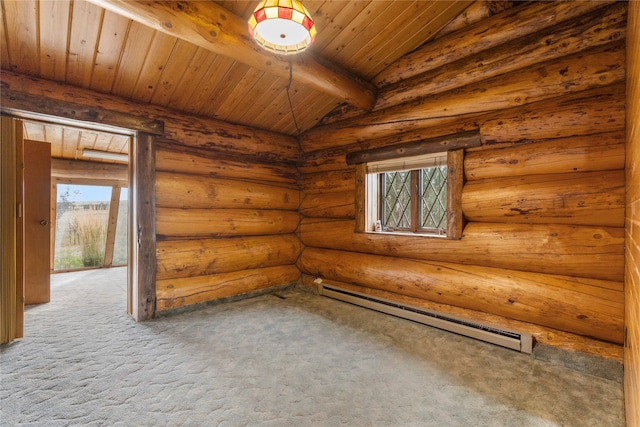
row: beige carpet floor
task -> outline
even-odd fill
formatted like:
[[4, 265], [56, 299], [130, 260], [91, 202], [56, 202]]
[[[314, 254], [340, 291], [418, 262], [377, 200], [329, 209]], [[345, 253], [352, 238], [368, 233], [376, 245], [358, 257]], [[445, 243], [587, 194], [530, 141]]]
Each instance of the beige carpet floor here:
[[123, 268], [52, 275], [52, 303], [27, 308], [25, 338], [1, 348], [0, 425], [5, 426], [386, 426], [538, 426], [615, 427], [624, 425], [622, 384], [531, 358], [524, 354], [293, 289], [170, 316], [138, 324], [126, 315], [126, 272]]

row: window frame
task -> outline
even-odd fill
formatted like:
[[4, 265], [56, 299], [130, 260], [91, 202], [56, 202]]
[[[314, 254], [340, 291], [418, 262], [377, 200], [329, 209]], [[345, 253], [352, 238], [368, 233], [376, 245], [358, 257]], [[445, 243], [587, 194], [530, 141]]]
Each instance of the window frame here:
[[[461, 239], [463, 227], [462, 202], [462, 190], [464, 182], [463, 166], [464, 156], [464, 148], [454, 150], [444, 151], [435, 154], [446, 154], [447, 176], [447, 224], [446, 233], [430, 233], [419, 229], [415, 231], [404, 229], [393, 231], [375, 231], [375, 224], [380, 214], [380, 199], [381, 189], [379, 184], [380, 180], [376, 172], [368, 172], [368, 163], [356, 163], [356, 232], [363, 233], [416, 236], [438, 238]], [[412, 203], [411, 209], [415, 211], [410, 214], [418, 216], [419, 203]], [[396, 162], [412, 158], [399, 156], [390, 160], [390, 162]], [[421, 169], [417, 166], [414, 170]]]
[[[355, 220], [355, 232], [360, 233], [372, 232], [377, 234], [371, 226], [370, 209], [367, 209], [367, 202], [372, 196], [371, 192], [374, 185], [367, 185], [367, 162], [396, 159], [404, 157], [419, 156], [431, 153], [442, 153], [447, 152], [447, 165], [448, 169], [447, 182], [447, 206], [448, 216], [447, 239], [461, 239], [464, 226], [464, 219], [462, 209], [462, 193], [464, 182], [464, 149], [483, 146], [479, 128], [471, 130], [419, 140], [408, 141], [389, 146], [385, 146], [347, 153], [345, 157], [347, 165], [355, 165], [356, 169]], [[405, 235], [426, 236], [422, 234], [406, 233]], [[398, 235], [398, 232], [384, 234]]]

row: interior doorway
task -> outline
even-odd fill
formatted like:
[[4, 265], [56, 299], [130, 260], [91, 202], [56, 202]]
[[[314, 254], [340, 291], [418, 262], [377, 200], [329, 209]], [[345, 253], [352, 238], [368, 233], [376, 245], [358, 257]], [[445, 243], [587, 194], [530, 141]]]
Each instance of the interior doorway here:
[[[21, 120], [24, 149], [24, 224], [25, 247], [24, 260], [25, 269], [24, 278], [25, 306], [50, 302], [51, 297], [50, 276], [58, 273], [116, 266], [129, 266], [128, 223], [129, 149], [132, 139], [131, 135], [122, 134], [35, 120]], [[26, 169], [27, 164], [33, 163], [30, 146], [47, 146], [48, 161], [45, 167]], [[33, 211], [38, 211], [40, 221], [30, 221]], [[27, 246], [33, 234], [38, 234], [35, 245]], [[29, 298], [29, 295], [46, 294], [48, 298]], [[40, 192], [33, 189], [45, 189], [47, 196], [42, 196]], [[123, 300], [128, 300], [128, 293], [122, 293]], [[41, 224], [49, 224], [44, 233]], [[34, 274], [41, 270], [45, 274]]]
[[[11, 145], [11, 149], [3, 150], [2, 163], [12, 167], [3, 172], [2, 198], [8, 201], [2, 208], [3, 225], [15, 238], [7, 238], [8, 245], [4, 245], [2, 262], [9, 274], [3, 275], [2, 294], [9, 298], [3, 298], [3, 328], [2, 341], [6, 342], [22, 336], [24, 301], [22, 292], [24, 283], [22, 275], [25, 257], [30, 255], [24, 252], [22, 231], [24, 227], [22, 214], [23, 200], [22, 182], [24, 175], [21, 167], [23, 156], [22, 141], [28, 138], [51, 143], [51, 189], [57, 189], [57, 183], [72, 184], [79, 180], [88, 185], [105, 185], [118, 190], [111, 192], [111, 200], [119, 204], [125, 187], [128, 218], [126, 229], [128, 277], [127, 292], [128, 313], [137, 321], [153, 318], [155, 313], [155, 195], [153, 190], [155, 182], [155, 152], [152, 135], [138, 130], [127, 129], [96, 123], [89, 123], [46, 115], [13, 110], [14, 117], [3, 116], [3, 147]], [[55, 230], [56, 191], [53, 190], [50, 198], [51, 230]], [[113, 138], [125, 138], [128, 144], [117, 153]], [[109, 254], [106, 248], [103, 263], [112, 263], [115, 253]], [[48, 267], [53, 272], [54, 251], [51, 251]], [[90, 134], [100, 134], [93, 141], [94, 147], [88, 147], [91, 140]], [[96, 155], [108, 155], [99, 159], [87, 159]], [[51, 247], [55, 240], [51, 238], [48, 243]], [[108, 154], [119, 156], [116, 160]], [[104, 137], [105, 132], [112, 136]], [[119, 214], [114, 212], [111, 218]], [[12, 142], [5, 144], [5, 139]]]

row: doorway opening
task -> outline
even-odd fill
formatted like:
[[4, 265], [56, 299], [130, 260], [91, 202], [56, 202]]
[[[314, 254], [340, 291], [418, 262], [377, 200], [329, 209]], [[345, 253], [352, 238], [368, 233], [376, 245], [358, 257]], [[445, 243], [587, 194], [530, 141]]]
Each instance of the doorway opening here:
[[[95, 121], [95, 111], [83, 115], [87, 120], [79, 119], [77, 105], [51, 99], [44, 107], [34, 99], [33, 106], [40, 108], [41, 112], [34, 112], [6, 104], [2, 106], [2, 148], [0, 158], [2, 164], [1, 197], [3, 201], [0, 218], [3, 239], [1, 300], [2, 324], [0, 341], [4, 343], [23, 336], [24, 306], [25, 258], [28, 254], [24, 247], [23, 191], [22, 187], [25, 174], [23, 151], [24, 141], [35, 136], [27, 135], [22, 124], [28, 121], [65, 129], [72, 128], [81, 131], [109, 132], [126, 138], [129, 143], [128, 154], [117, 156], [128, 164], [119, 164], [112, 158], [103, 160], [114, 166], [120, 166], [128, 183], [128, 200], [129, 216], [128, 225], [127, 311], [137, 322], [155, 318], [156, 291], [155, 216], [155, 155], [154, 136], [163, 134], [164, 125], [162, 121], [133, 116], [122, 112], [99, 109], [101, 121]], [[83, 141], [82, 137], [78, 134], [70, 138], [64, 137], [59, 147], [64, 156], [56, 154], [56, 150], [51, 150], [50, 157], [63, 163], [61, 180], [87, 176], [84, 161], [79, 171], [74, 167], [69, 167], [68, 160], [84, 160], [102, 150], [78, 150], [73, 141]], [[113, 169], [101, 164], [93, 164], [89, 175], [98, 180], [100, 185], [114, 176]], [[38, 222], [39, 226], [52, 228], [46, 217], [52, 217], [51, 208]], [[53, 265], [51, 257], [53, 251], [49, 251], [48, 260], [45, 266]], [[103, 140], [95, 142], [110, 147], [111, 143]], [[50, 169], [57, 167], [52, 160]], [[49, 245], [54, 241], [47, 238]], [[47, 195], [51, 207], [51, 198]]]
[[[36, 245], [49, 247], [48, 256], [35, 258], [35, 251], [25, 251], [25, 262], [40, 269], [41, 264], [46, 264], [46, 278], [40, 278], [41, 274], [25, 272], [25, 304], [35, 304], [51, 301], [51, 274], [117, 266], [129, 267], [129, 164], [129, 152], [133, 139], [132, 135], [104, 131], [99, 129], [89, 129], [73, 125], [24, 118], [21, 122], [25, 144], [32, 141], [47, 145], [50, 158], [50, 170], [40, 178], [46, 181], [37, 185], [51, 188], [48, 197], [27, 198], [32, 186], [25, 185], [25, 212], [34, 209], [44, 213], [40, 224], [49, 223], [48, 231], [44, 236], [40, 232], [40, 242]], [[24, 231], [27, 241], [32, 229], [43, 229], [25, 220]], [[41, 294], [46, 292], [46, 297], [28, 298], [36, 290]], [[25, 167], [32, 161], [25, 156], [24, 161]], [[123, 299], [129, 300], [129, 293], [123, 293]], [[44, 244], [43, 237], [48, 237], [48, 245]]]

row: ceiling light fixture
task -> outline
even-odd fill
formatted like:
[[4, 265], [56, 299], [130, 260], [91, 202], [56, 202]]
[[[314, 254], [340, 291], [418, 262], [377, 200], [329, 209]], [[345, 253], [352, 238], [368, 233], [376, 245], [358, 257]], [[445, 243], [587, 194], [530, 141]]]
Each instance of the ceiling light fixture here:
[[316, 28], [309, 13], [299, 0], [263, 0], [258, 5], [248, 21], [250, 33], [256, 42], [269, 51], [280, 54], [294, 54], [302, 51], [311, 45], [315, 39], [316, 33]]
[[88, 158], [93, 158], [107, 160], [119, 161], [124, 162], [128, 162], [129, 158], [128, 154], [124, 153], [119, 153], [102, 151], [89, 149], [83, 149], [82, 156]]

